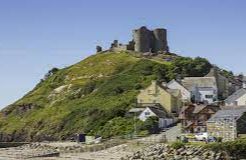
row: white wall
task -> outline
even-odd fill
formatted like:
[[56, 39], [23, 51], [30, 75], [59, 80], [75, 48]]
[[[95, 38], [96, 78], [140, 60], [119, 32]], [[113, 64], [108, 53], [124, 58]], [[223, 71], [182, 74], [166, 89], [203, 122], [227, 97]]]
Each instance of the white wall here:
[[139, 116], [138, 118], [142, 121], [145, 121], [148, 117], [155, 116], [157, 116], [147, 107]]
[[[214, 98], [216, 98], [217, 100], [215, 93], [214, 95], [214, 91], [213, 90], [201, 91], [202, 90], [199, 91], [200, 97], [200, 101], [202, 102], [206, 101], [210, 104], [214, 102]], [[214, 96], [211, 98], [205, 96], [212, 96], [210, 95]]]
[[237, 99], [236, 101], [237, 102], [229, 105], [236, 105], [241, 106], [242, 105], [246, 105], [246, 94], [244, 94], [244, 95]]
[[[142, 121], [146, 121], [148, 117], [152, 117], [155, 116], [156, 118], [156, 115], [147, 107], [139, 116], [138, 118]], [[159, 118], [159, 128], [164, 128], [174, 123], [174, 119], [170, 118]]]

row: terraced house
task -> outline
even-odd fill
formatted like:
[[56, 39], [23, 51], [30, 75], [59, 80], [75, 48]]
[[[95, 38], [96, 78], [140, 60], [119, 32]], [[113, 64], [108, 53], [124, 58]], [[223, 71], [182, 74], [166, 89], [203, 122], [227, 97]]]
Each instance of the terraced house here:
[[168, 89], [168, 88], [163, 86], [155, 81], [152, 81], [151, 85], [145, 89], [143, 91], [142, 89], [140, 93], [137, 97], [137, 101], [140, 106], [146, 104], [159, 104], [170, 114], [178, 114], [182, 106], [181, 95], [180, 91], [176, 89]]

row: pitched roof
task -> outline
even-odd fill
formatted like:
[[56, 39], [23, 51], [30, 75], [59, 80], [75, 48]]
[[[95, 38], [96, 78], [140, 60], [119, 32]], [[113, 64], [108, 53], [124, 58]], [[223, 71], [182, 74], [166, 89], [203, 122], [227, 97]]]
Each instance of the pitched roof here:
[[246, 89], [242, 89], [244, 88], [238, 90], [230, 96], [224, 101], [227, 103], [232, 103], [242, 96], [246, 94]]
[[195, 114], [200, 112], [201, 111], [208, 106], [206, 105], [195, 105], [195, 107], [193, 111], [194, 114], [195, 112]]
[[223, 110], [220, 110], [213, 115], [207, 122], [213, 122], [223, 120], [231, 120], [235, 119], [236, 120], [240, 118], [246, 111], [246, 109], [227, 109]]
[[134, 113], [141, 112], [145, 110], [145, 108], [133, 108], [131, 109], [127, 112]]
[[156, 107], [148, 107], [157, 117], [162, 118], [167, 118], [168, 117], [167, 113], [163, 110]]
[[188, 91], [187, 88], [186, 88], [180, 83], [174, 79], [172, 80], [166, 84], [167, 87], [171, 89], [169, 86], [173, 83], [177, 83], [179, 86]]
[[197, 114], [199, 113], [204, 109], [208, 107], [211, 109], [212, 109], [213, 113], [217, 111], [218, 109], [219, 111], [219, 107], [210, 105], [198, 104], [194, 104], [187, 106], [183, 106], [180, 112], [179, 117], [181, 119], [185, 118], [185, 111], [191, 107], [193, 107], [193, 109], [190, 114]]
[[206, 87], [211, 88], [216, 88], [217, 86], [216, 80], [215, 77], [185, 77], [182, 81], [182, 85], [186, 88], [191, 91], [194, 87], [200, 87], [202, 88]]
[[221, 106], [219, 107], [223, 110], [227, 110], [240, 109], [246, 109], [246, 105], [242, 105], [238, 106], [239, 105], [234, 105], [232, 106]]

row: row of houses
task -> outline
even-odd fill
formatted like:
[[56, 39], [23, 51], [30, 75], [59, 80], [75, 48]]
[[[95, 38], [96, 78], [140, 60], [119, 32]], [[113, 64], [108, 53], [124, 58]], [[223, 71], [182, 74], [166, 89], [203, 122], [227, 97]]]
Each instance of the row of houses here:
[[[137, 108], [132, 108], [128, 113], [134, 113], [140, 120], [144, 121], [151, 116], [155, 116], [159, 118], [159, 127], [164, 128], [179, 120], [181, 121], [183, 132], [190, 133], [208, 132], [214, 136], [224, 136], [226, 140], [234, 138], [239, 134], [243, 134], [244, 130], [236, 128], [239, 126], [237, 122], [240, 120], [240, 126], [244, 125], [243, 120], [241, 123], [246, 107], [241, 105], [246, 105], [246, 80], [241, 80], [241, 84], [237, 83], [237, 85], [230, 80], [220, 74], [216, 68], [212, 68], [210, 72], [205, 77], [186, 77], [181, 80], [173, 80], [168, 83], [161, 83], [156, 81], [152, 81], [151, 85], [141, 91], [137, 97]], [[228, 119], [231, 116], [226, 113], [230, 113], [232, 111], [231, 113], [237, 113], [234, 118]], [[219, 125], [223, 122], [226, 122], [235, 123], [232, 125]], [[229, 108], [221, 107], [221, 105], [230, 106]], [[233, 125], [235, 129], [230, 129]], [[234, 106], [242, 106], [239, 108]], [[244, 127], [246, 129], [246, 122]], [[226, 128], [221, 129], [222, 126]]]

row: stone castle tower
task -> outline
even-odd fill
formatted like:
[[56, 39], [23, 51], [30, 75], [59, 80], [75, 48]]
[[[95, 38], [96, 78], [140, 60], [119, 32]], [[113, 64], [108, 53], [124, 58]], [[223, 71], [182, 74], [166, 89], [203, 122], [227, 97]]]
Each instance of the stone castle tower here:
[[[134, 29], [132, 33], [133, 38], [128, 44], [124, 44], [118, 43], [118, 40], [114, 40], [111, 44], [110, 50], [113, 51], [125, 51], [129, 50], [130, 51], [134, 51], [138, 52], [143, 53], [149, 52], [158, 54], [161, 53], [165, 53], [169, 52], [169, 49], [167, 41], [167, 30], [163, 28], [159, 28], [152, 30], [147, 29], [147, 27], [143, 26], [138, 29]], [[97, 48], [98, 53], [99, 51], [100, 53], [102, 49], [99, 45]]]
[[141, 28], [133, 30], [133, 41], [135, 42], [134, 49], [137, 52], [143, 52], [141, 53], [147, 52], [151, 52], [155, 53], [160, 52], [168, 52], [167, 36], [167, 32], [166, 29], [159, 28], [152, 31], [147, 29], [145, 26], [141, 27]]

